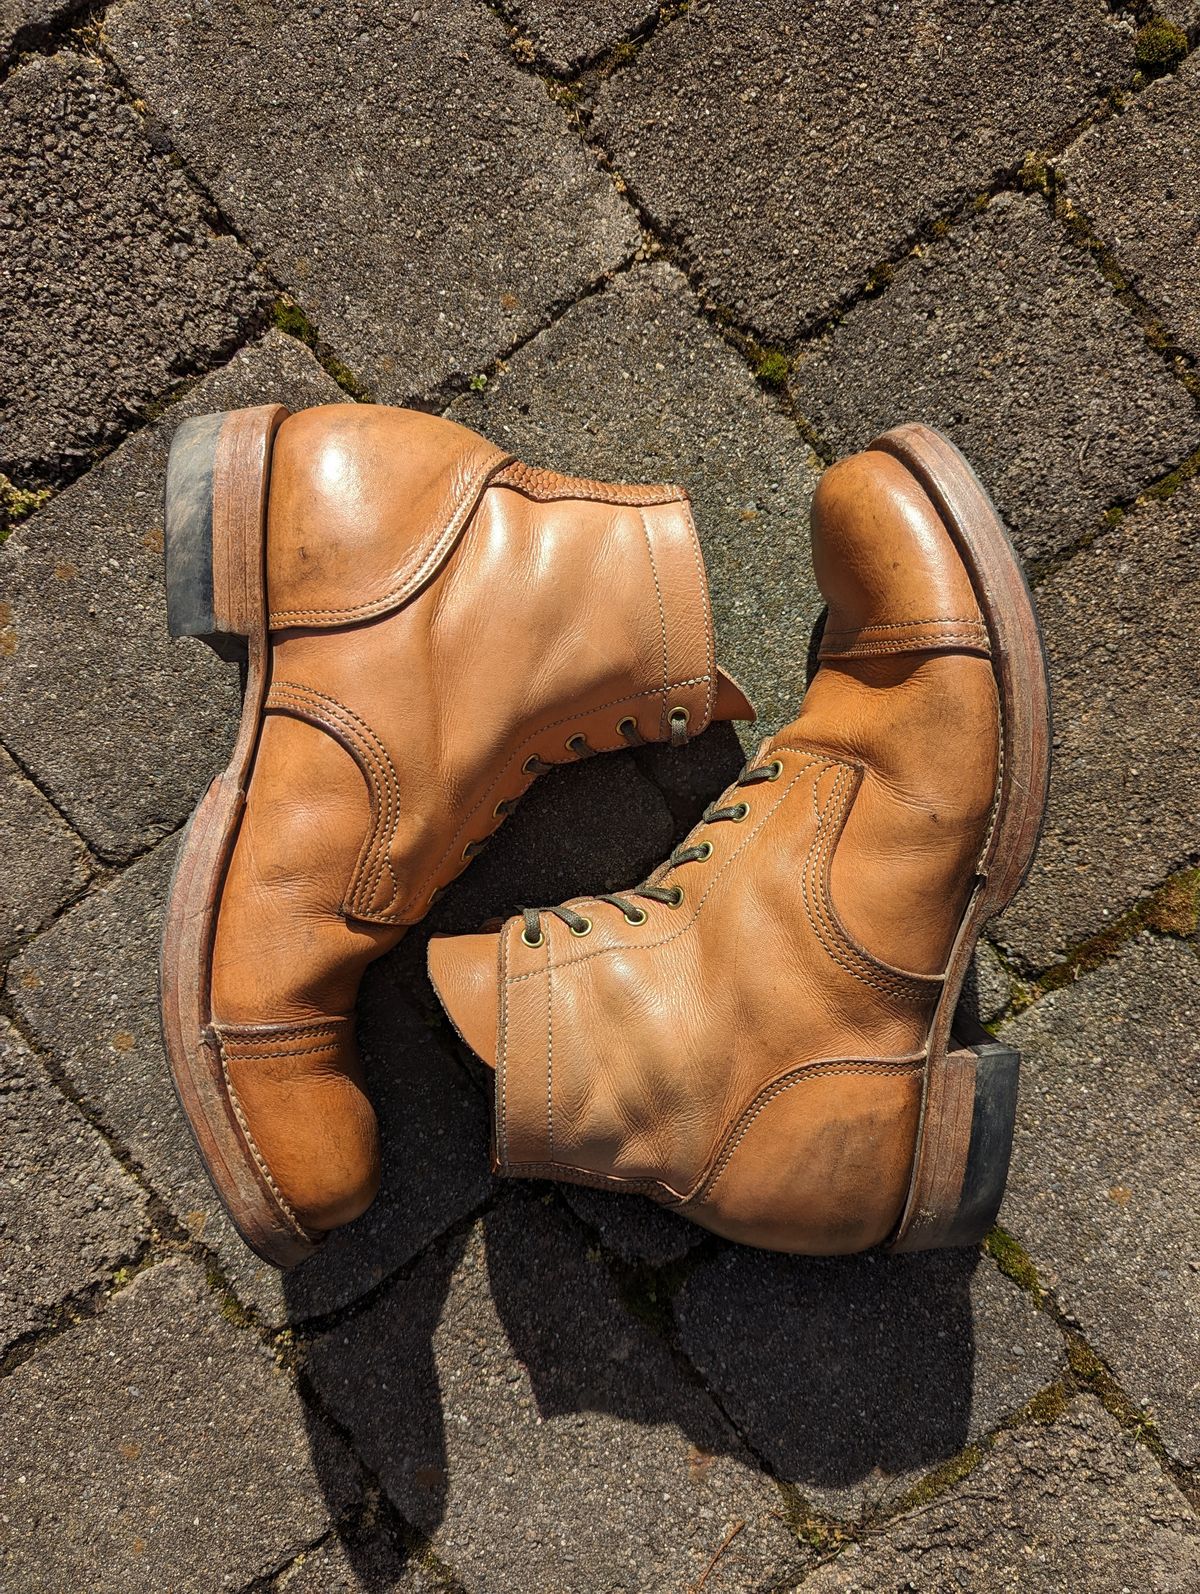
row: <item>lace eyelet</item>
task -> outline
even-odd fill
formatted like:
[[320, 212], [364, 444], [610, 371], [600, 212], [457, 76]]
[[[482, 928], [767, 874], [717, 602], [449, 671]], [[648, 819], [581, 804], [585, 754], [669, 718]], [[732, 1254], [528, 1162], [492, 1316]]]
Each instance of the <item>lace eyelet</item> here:
[[768, 780], [773, 782], [779, 779], [783, 772], [784, 767], [782, 761], [775, 759], [766, 767], [769, 771]]
[[[582, 756], [588, 750], [586, 739], [581, 733], [576, 733], [567, 739], [564, 744], [567, 750], [576, 756]], [[582, 750], [576, 744], [582, 744]]]
[[750, 806], [746, 801], [741, 801], [732, 808], [729, 816], [734, 822], [739, 823], [744, 821], [750, 815]]
[[533, 776], [537, 775], [538, 771], [537, 766], [543, 762], [537, 755], [530, 755], [521, 768], [525, 774]]
[[506, 817], [509, 811], [508, 800], [500, 800], [495, 806], [493, 810], [493, 818], [500, 821]]
[[668, 717], [670, 722], [677, 722], [685, 728], [690, 721], [690, 712], [685, 706], [677, 705], [670, 710]]
[[535, 939], [530, 940], [527, 930], [522, 930], [520, 938], [523, 944], [532, 949], [537, 949], [544, 945], [545, 935], [540, 931]]
[[643, 925], [647, 922], [648, 915], [645, 910], [635, 909], [633, 914], [626, 913], [624, 916], [626, 923], [635, 927]]
[[579, 928], [574, 925], [569, 925], [570, 933], [577, 938], [582, 938], [590, 934], [593, 927], [592, 921], [585, 917], [583, 921], [583, 927]]
[[671, 897], [667, 904], [670, 907], [674, 909], [679, 907], [684, 901], [684, 891], [682, 887], [676, 886], [671, 888]]
[[709, 841], [705, 841], [698, 844], [699, 856], [695, 861], [706, 861], [712, 856], [713, 848], [713, 844]]
[[628, 731], [638, 732], [638, 721], [632, 716], [626, 716], [619, 721], [616, 727], [617, 733], [624, 738]]

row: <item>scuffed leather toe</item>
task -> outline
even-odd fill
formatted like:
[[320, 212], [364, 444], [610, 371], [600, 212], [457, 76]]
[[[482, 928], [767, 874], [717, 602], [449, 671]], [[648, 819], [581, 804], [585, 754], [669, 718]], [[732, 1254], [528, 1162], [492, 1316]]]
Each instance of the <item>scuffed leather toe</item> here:
[[489, 1067], [495, 1068], [498, 1048], [498, 970], [499, 934], [487, 933], [462, 936], [432, 937], [428, 947], [428, 971], [436, 993], [458, 1034]]
[[335, 1020], [325, 1027], [243, 1029], [222, 1034], [223, 1061], [239, 1121], [274, 1189], [300, 1224], [309, 1231], [325, 1232], [354, 1220], [373, 1202], [380, 1183], [379, 1137], [375, 1114], [367, 1095], [350, 1023]]

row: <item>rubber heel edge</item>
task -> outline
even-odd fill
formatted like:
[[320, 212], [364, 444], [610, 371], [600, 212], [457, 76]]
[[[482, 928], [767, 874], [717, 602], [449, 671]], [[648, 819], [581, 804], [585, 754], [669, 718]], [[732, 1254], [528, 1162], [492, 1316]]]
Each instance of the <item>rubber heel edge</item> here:
[[164, 515], [164, 542], [168, 629], [171, 635], [200, 638], [225, 660], [245, 661], [249, 636], [265, 628], [265, 536], [271, 457], [275, 433], [290, 411], [277, 404], [190, 417], [181, 423], [172, 439], [167, 468]]

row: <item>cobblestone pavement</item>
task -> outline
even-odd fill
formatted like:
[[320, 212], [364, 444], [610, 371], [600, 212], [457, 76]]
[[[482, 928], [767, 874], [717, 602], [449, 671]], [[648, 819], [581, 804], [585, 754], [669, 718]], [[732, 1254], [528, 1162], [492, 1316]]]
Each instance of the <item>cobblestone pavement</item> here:
[[[0, 0], [1, 499], [10, 534], [0, 554], [0, 977], [0, 1266], [0, 1586], [21, 1590], [581, 1594], [1200, 1589], [1200, 983], [1197, 979], [1200, 540], [1200, 62], [1200, 5], [1168, 0], [1162, 18], [1116, 0], [700, 0], [648, 10], [649, 0], [185, 1]], [[983, 1018], [1027, 1054], [1013, 1175], [1000, 1226], [978, 1253], [815, 1261], [758, 1254], [716, 1241], [646, 1203], [489, 1179], [484, 1088], [424, 983], [422, 933], [369, 973], [359, 1023], [386, 1133], [385, 1191], [375, 1210], [286, 1279], [257, 1263], [235, 1238], [196, 1163], [162, 1065], [154, 992], [160, 914], [177, 835], [232, 736], [238, 682], [198, 644], [165, 637], [160, 496], [168, 440], [183, 415], [271, 400], [298, 407], [348, 396], [445, 410], [535, 462], [592, 475], [687, 481], [696, 501], [724, 655], [757, 696], [768, 730], [792, 714], [818, 605], [806, 558], [806, 509], [822, 466], [904, 418], [943, 426], [975, 459], [1029, 564], [1046, 631], [1056, 701], [1055, 772], [1043, 853], [1026, 889], [981, 947], [972, 995]], [[468, 928], [516, 903], [626, 885], [667, 850], [741, 761], [735, 733], [720, 726], [684, 752], [642, 749], [548, 777], [437, 913], [433, 928]]]

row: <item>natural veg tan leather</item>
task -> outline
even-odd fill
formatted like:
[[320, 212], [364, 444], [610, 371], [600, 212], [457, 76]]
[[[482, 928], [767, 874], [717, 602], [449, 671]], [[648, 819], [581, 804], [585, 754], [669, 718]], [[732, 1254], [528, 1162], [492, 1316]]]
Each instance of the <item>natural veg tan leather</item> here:
[[290, 1216], [311, 1233], [346, 1223], [371, 1203], [380, 1178], [377, 1129], [356, 1050], [351, 1016], [361, 974], [369, 962], [394, 946], [488, 839], [544, 766], [627, 745], [631, 726], [644, 741], [684, 738], [718, 717], [753, 717], [737, 686], [716, 669], [705, 572], [685, 492], [672, 486], [628, 487], [574, 479], [521, 465], [486, 440], [452, 422], [409, 411], [346, 404], [312, 409], [285, 420], [274, 439], [267, 529], [270, 683], [245, 809], [220, 901], [211, 973], [211, 1008], [232, 1106], [260, 1169]]
[[537, 947], [520, 917], [495, 934], [433, 939], [428, 950], [431, 978], [460, 1035], [495, 1071], [495, 1169], [645, 1193], [722, 1235], [778, 1250], [825, 1254], [859, 1251], [887, 1239], [901, 1216], [913, 1164], [927, 1032], [988, 834], [998, 787], [999, 702], [986, 627], [965, 568], [937, 512], [913, 476], [891, 455], [871, 450], [837, 464], [821, 479], [812, 510], [813, 563], [829, 612], [817, 671], [796, 721], [763, 744], [752, 764], [769, 776], [731, 787], [715, 804], [739, 815], [700, 824], [684, 845], [712, 846], [707, 859], [664, 864], [648, 883], [680, 892], [677, 907], [620, 892], [644, 922], [597, 898], [568, 904], [593, 928], [579, 936], [551, 912], [541, 912]]

